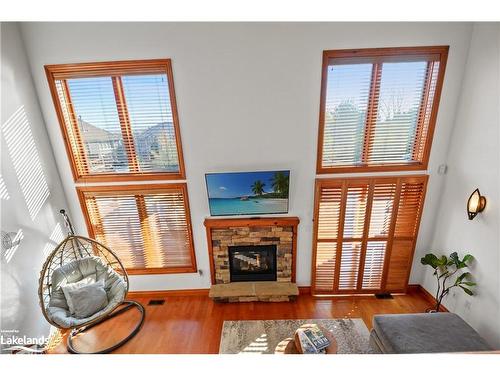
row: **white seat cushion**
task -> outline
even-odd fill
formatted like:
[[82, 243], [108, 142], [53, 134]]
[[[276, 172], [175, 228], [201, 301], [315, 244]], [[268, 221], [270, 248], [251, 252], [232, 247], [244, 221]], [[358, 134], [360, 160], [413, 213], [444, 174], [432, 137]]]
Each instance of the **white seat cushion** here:
[[[47, 310], [47, 314], [50, 319], [59, 326], [65, 328], [70, 328], [82, 325], [95, 319], [108, 314], [118, 306], [125, 299], [126, 291], [126, 284], [122, 276], [105, 263], [98, 257], [93, 256], [76, 260], [62, 266], [54, 271], [52, 275], [51, 296]], [[61, 286], [71, 283], [74, 283], [91, 276], [95, 276], [96, 281], [103, 281], [108, 301], [108, 304], [101, 310], [86, 318], [80, 318], [72, 316]]]

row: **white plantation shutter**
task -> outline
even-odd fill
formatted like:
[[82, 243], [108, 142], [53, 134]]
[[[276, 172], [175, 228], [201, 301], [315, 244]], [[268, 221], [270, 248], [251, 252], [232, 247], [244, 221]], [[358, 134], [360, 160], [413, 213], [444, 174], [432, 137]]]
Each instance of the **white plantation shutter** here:
[[412, 253], [416, 239], [425, 192], [427, 176], [393, 177], [336, 179], [318, 179], [316, 183], [313, 288], [314, 294], [360, 293], [404, 290], [411, 265]]
[[329, 292], [333, 292], [334, 288], [334, 281], [336, 262], [337, 246], [337, 242], [318, 242], [316, 249], [315, 274], [315, 287], [319, 290], [327, 293]]
[[196, 269], [194, 258], [192, 237], [185, 184], [168, 184], [161, 187], [153, 187], [145, 185], [130, 185], [112, 188], [106, 187], [78, 188], [80, 197], [89, 219], [89, 228], [93, 236], [99, 241], [107, 245], [115, 251], [126, 267], [128, 272], [132, 273], [181, 271], [192, 272]]
[[388, 242], [393, 215], [394, 202], [397, 186], [397, 181], [387, 182], [383, 179], [379, 181], [375, 180], [373, 188], [373, 197], [371, 203], [371, 212], [369, 221], [368, 242], [367, 240], [362, 288], [366, 290], [369, 289], [380, 290], [382, 286], [382, 279], [385, 259]]
[[422, 212], [426, 187], [426, 182], [416, 178], [407, 178], [401, 185], [399, 198], [397, 215], [395, 221], [394, 237], [388, 266], [387, 287], [393, 290], [404, 290], [407, 284], [412, 263], [414, 249], [418, 232], [419, 222]]
[[340, 219], [340, 212], [342, 201], [342, 183], [330, 186], [322, 186], [320, 192], [321, 200], [319, 203], [319, 211], [320, 213], [318, 221], [318, 239], [338, 239], [338, 234]]
[[340, 261], [340, 269], [339, 274], [338, 289], [339, 291], [348, 290], [353, 290], [357, 289], [360, 259], [361, 257], [361, 248], [362, 244], [359, 240], [354, 242], [343, 242], [342, 245]]
[[341, 207], [343, 199], [342, 194], [342, 183], [333, 183], [326, 185], [317, 185], [316, 198], [322, 197], [316, 204], [317, 208], [319, 212], [317, 220], [317, 242], [314, 272], [315, 275], [316, 287], [321, 290], [326, 292], [330, 292], [334, 290], [334, 278], [336, 274], [335, 269], [336, 265], [337, 243], [339, 236], [339, 228], [341, 217]]
[[324, 51], [324, 63], [318, 158], [318, 173], [342, 172], [360, 170], [381, 170], [385, 167], [412, 168], [424, 169], [430, 150], [430, 140], [435, 122], [448, 49], [444, 47], [424, 47], [420, 48], [384, 49], [346, 51]]
[[367, 241], [366, 252], [364, 263], [362, 287], [363, 290], [367, 290], [371, 289], [376, 290], [380, 290], [381, 288], [385, 257], [386, 251], [387, 241]]
[[353, 184], [347, 183], [347, 194], [345, 204], [345, 210], [343, 226], [343, 239], [352, 241], [350, 242], [342, 242], [340, 261], [340, 265], [338, 287], [339, 290], [352, 290], [357, 288], [362, 249], [363, 244], [362, 241], [364, 235], [369, 185], [368, 183]]
[[358, 239], [363, 237], [364, 228], [369, 186], [367, 182], [359, 185], [351, 185], [350, 182], [347, 186], [346, 209], [345, 209], [343, 234], [344, 238]]
[[404, 238], [410, 238], [415, 236], [418, 229], [418, 223], [415, 222], [415, 217], [420, 217], [423, 206], [422, 196], [425, 194], [425, 183], [417, 179], [413, 180], [409, 177], [408, 180], [402, 183], [395, 228], [395, 237]]
[[371, 207], [371, 211], [369, 231], [369, 238], [387, 238], [390, 228], [394, 202], [396, 191], [396, 182], [385, 182], [382, 181], [375, 183], [373, 190], [373, 198]]

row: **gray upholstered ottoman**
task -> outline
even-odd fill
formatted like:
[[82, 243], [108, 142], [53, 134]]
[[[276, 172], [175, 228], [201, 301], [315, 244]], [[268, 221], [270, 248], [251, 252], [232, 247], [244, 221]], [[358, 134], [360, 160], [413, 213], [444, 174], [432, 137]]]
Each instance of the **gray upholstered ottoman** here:
[[370, 343], [374, 350], [383, 353], [432, 353], [486, 351], [493, 349], [479, 335], [476, 331], [457, 315], [452, 313], [424, 313], [420, 314], [404, 314], [376, 315], [373, 319], [373, 328], [370, 334]]

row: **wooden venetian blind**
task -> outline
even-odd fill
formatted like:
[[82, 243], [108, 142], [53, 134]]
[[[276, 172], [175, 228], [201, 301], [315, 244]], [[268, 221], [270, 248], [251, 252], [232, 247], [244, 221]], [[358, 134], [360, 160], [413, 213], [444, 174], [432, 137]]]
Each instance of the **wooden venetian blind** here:
[[184, 175], [178, 120], [176, 109], [172, 70], [170, 60], [150, 60], [146, 61], [119, 62], [46, 66], [46, 70], [74, 175], [76, 181], [105, 181], [160, 178], [183, 179]]
[[85, 187], [77, 188], [82, 206], [86, 214], [89, 233], [97, 240], [107, 245], [116, 252], [130, 273], [151, 273], [192, 272], [196, 271], [186, 186], [185, 184], [165, 184], [160, 186], [156, 185], [134, 185], [106, 187]]
[[427, 165], [447, 57], [448, 47], [420, 47], [416, 48], [401, 48], [325, 51], [323, 59], [323, 72], [318, 149], [318, 173], [395, 170], [425, 169]]
[[405, 291], [407, 284], [426, 189], [427, 176], [356, 178], [344, 179], [316, 179], [315, 208], [313, 278], [313, 290], [315, 294], [368, 293]]

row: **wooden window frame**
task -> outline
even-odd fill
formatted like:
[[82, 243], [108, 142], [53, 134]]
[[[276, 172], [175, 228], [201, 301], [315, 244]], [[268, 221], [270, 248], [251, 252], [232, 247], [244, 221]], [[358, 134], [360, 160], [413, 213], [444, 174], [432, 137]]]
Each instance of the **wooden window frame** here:
[[[67, 155], [70, 163], [74, 181], [78, 183], [159, 180], [185, 180], [185, 171], [179, 122], [174, 85], [172, 66], [170, 59], [154, 59], [150, 60], [138, 60], [103, 62], [45, 65], [45, 70], [51, 94], [63, 137]], [[179, 172], [138, 172], [137, 155], [130, 166], [130, 173], [105, 173], [83, 174], [79, 171], [78, 160], [86, 157], [84, 148], [78, 147], [78, 155], [74, 155], [64, 117], [56, 86], [56, 80], [63, 80], [73, 78], [84, 78], [106, 76], [112, 77], [116, 100], [121, 102], [117, 106], [124, 144], [129, 145], [134, 144], [127, 112], [123, 112], [123, 89], [120, 76], [134, 74], [152, 74], [156, 73], [167, 74], [169, 92], [179, 165]], [[78, 138], [80, 131], [73, 126], [72, 130]], [[75, 117], [74, 109], [70, 108], [69, 112], [70, 116]], [[64, 92], [68, 95], [67, 85]]]
[[[127, 268], [127, 273], [133, 275], [156, 274], [197, 273], [197, 266], [195, 253], [189, 202], [187, 187], [187, 183], [168, 183], [166, 184], [138, 184], [130, 185], [96, 186], [86, 186], [76, 187], [77, 193], [90, 237], [95, 239], [96, 235], [94, 229], [90, 220], [90, 216], [85, 201], [85, 193], [90, 192], [98, 193], [107, 192], [114, 192], [118, 191], [119, 193], [131, 191], [144, 191], [144, 195], [164, 192], [168, 192], [172, 189], [181, 189], [184, 197], [184, 206], [190, 244], [190, 249], [191, 267], [185, 267], [148, 268]], [[138, 215], [141, 216], [141, 211]]]
[[[317, 295], [321, 296], [332, 295], [343, 295], [368, 294], [388, 292], [398, 292], [405, 293], [408, 284], [411, 268], [407, 274], [404, 288], [397, 290], [388, 290], [387, 285], [390, 259], [394, 240], [405, 240], [412, 241], [408, 267], [411, 267], [416, 245], [426, 193], [429, 175], [400, 175], [398, 176], [381, 176], [338, 178], [316, 178], [315, 183], [314, 210], [313, 215], [313, 241], [311, 269], [311, 293], [316, 296], [316, 267], [318, 243], [324, 242], [332, 244], [335, 240], [336, 246], [334, 281], [334, 286], [338, 284], [343, 242], [362, 242], [358, 276], [362, 276], [361, 271], [364, 267], [367, 245], [369, 241], [382, 240], [378, 237], [369, 238], [369, 230], [372, 204], [373, 200], [373, 190], [374, 184], [395, 183], [396, 187], [394, 200], [388, 234], [380, 290], [361, 289], [362, 277], [358, 277], [357, 284], [357, 290], [350, 290], [346, 291], [335, 289], [330, 293]], [[420, 211], [416, 220], [415, 235], [411, 237], [395, 237], [396, 222], [399, 205], [399, 201], [402, 183], [422, 182], [423, 186]], [[361, 238], [344, 238], [344, 230], [346, 206], [345, 202], [348, 189], [348, 183], [353, 181], [360, 184], [369, 183], [369, 190], [367, 196], [367, 205], [365, 213], [363, 234]], [[321, 194], [321, 189], [328, 186], [341, 188], [341, 200], [339, 214], [339, 221], [336, 238], [324, 239], [318, 239], [319, 229], [319, 213]]]
[[[445, 73], [449, 46], [426, 46], [422, 47], [405, 47], [360, 49], [328, 50], [323, 51], [322, 73], [319, 116], [316, 170], [318, 174], [365, 172], [417, 171], [427, 169], [428, 165], [441, 94]], [[429, 121], [429, 125], [424, 146], [422, 162], [410, 163], [399, 163], [353, 166], [323, 167], [323, 152], [328, 70], [331, 60], [336, 58], [351, 59], [353, 63], [360, 61], [371, 61], [374, 65], [372, 74], [367, 112], [367, 117], [375, 110], [378, 96], [377, 86], [380, 87], [381, 77], [380, 66], [381, 62], [400, 61], [412, 61], [421, 57], [432, 59], [440, 63]], [[373, 118], [366, 124], [363, 151], [364, 161], [368, 152], [367, 138], [366, 134], [372, 127]], [[420, 110], [426, 105], [426, 100], [429, 89], [429, 80], [426, 78], [424, 97]], [[417, 127], [417, 134], [422, 134], [418, 130], [423, 126], [421, 115]]]

